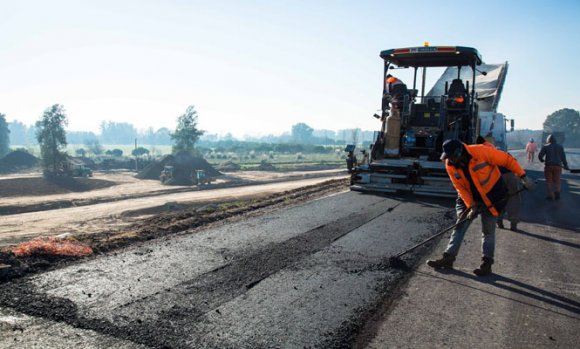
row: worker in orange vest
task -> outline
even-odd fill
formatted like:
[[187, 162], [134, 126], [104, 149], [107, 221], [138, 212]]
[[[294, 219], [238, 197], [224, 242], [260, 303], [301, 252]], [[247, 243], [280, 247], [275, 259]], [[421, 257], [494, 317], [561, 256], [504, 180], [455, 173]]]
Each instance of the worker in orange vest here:
[[525, 149], [527, 153], [528, 157], [528, 162], [529, 162], [533, 163], [535, 155], [535, 154], [537, 151], [537, 144], [535, 143], [533, 138], [530, 138], [529, 142], [527, 144]]
[[483, 276], [491, 274], [494, 261], [495, 241], [495, 231], [497, 218], [506, 205], [507, 195], [507, 189], [499, 171], [500, 166], [506, 168], [521, 178], [522, 183], [526, 189], [532, 189], [534, 184], [526, 175], [524, 170], [512, 156], [505, 152], [482, 144], [466, 145], [458, 140], [446, 140], [443, 145], [443, 152], [441, 159], [445, 161], [446, 170], [459, 196], [456, 205], [458, 221], [466, 220], [455, 228], [452, 233], [447, 247], [441, 259], [426, 261], [429, 266], [437, 269], [442, 268], [452, 268], [457, 254], [466, 231], [473, 220], [480, 214], [482, 219], [482, 262], [479, 268], [472, 271], [478, 276]]

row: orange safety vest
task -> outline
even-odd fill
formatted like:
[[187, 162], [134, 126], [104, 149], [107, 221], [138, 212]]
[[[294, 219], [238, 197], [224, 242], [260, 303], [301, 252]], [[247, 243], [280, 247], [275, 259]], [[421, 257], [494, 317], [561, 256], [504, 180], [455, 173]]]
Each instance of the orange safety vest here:
[[535, 153], [537, 151], [537, 147], [536, 143], [529, 142], [526, 146], [526, 152], [533, 153]]
[[387, 92], [390, 93], [391, 93], [394, 86], [397, 85], [403, 84], [403, 82], [399, 79], [395, 77], [392, 76], [386, 79], [387, 85]]
[[[475, 145], [465, 145], [465, 148], [471, 156], [468, 166], [469, 172], [474, 185], [486, 205], [494, 216], [499, 216], [498, 210], [493, 206], [503, 199], [506, 194], [506, 189], [501, 177], [499, 166], [504, 167], [508, 169], [519, 177], [525, 175], [525, 172], [516, 160], [510, 154], [483, 144], [477, 144]], [[471, 186], [464, 174], [462, 169], [449, 164], [449, 160], [446, 160], [446, 170], [457, 192], [468, 208], [475, 207], [475, 202], [471, 190]]]

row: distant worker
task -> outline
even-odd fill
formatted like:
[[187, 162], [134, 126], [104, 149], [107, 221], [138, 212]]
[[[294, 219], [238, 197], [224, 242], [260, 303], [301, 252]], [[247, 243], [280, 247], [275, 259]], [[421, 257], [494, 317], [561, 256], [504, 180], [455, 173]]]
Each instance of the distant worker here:
[[456, 207], [458, 222], [465, 219], [464, 223], [457, 226], [452, 233], [447, 247], [441, 259], [427, 261], [427, 265], [434, 268], [452, 268], [466, 231], [473, 220], [480, 214], [482, 219], [482, 264], [472, 272], [478, 276], [483, 276], [491, 274], [494, 261], [495, 241], [495, 233], [497, 218], [506, 205], [507, 195], [507, 190], [504, 182], [501, 178], [499, 167], [504, 167], [517, 175], [521, 180], [526, 189], [531, 189], [534, 183], [527, 177], [523, 169], [514, 158], [507, 153], [482, 144], [466, 145], [458, 140], [446, 140], [443, 145], [443, 153], [440, 159], [445, 160], [446, 170], [459, 196]]
[[[503, 219], [507, 213], [507, 218], [510, 223], [510, 231], [517, 231], [517, 225], [519, 221], [519, 214], [521, 203], [521, 197], [518, 192], [520, 189], [520, 182], [514, 173], [503, 167], [499, 167], [502, 177], [508, 191], [508, 197], [506, 207], [501, 211], [497, 221], [497, 228], [504, 229]], [[481, 136], [477, 136], [476, 144], [482, 144], [496, 149], [494, 145]]]
[[385, 77], [385, 97], [390, 103], [390, 112], [388, 117], [386, 118], [383, 143], [384, 143], [384, 154], [388, 157], [395, 157], [399, 155], [400, 128], [401, 120], [401, 111], [404, 107], [404, 98], [408, 93], [407, 86], [399, 79], [389, 74]]
[[562, 171], [562, 167], [567, 170], [569, 170], [563, 146], [558, 144], [554, 135], [550, 134], [547, 138], [547, 143], [541, 149], [539, 153], [539, 162], [545, 162], [544, 173], [546, 182], [547, 196], [548, 200], [560, 199], [560, 191], [561, 187], [560, 183], [560, 179]]
[[535, 154], [537, 151], [537, 144], [535, 143], [533, 138], [530, 138], [529, 142], [527, 144], [525, 149], [527, 153], [528, 157], [528, 161], [529, 163], [533, 163], [534, 161]]

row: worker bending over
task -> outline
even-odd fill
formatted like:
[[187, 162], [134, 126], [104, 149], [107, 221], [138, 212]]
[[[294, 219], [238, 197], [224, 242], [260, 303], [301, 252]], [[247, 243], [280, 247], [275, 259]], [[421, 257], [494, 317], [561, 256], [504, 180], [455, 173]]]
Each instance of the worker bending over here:
[[533, 183], [526, 175], [524, 170], [513, 157], [505, 152], [481, 144], [467, 145], [458, 140], [446, 140], [443, 145], [443, 153], [440, 159], [445, 160], [446, 170], [459, 196], [456, 207], [458, 222], [465, 220], [463, 224], [459, 224], [452, 232], [448, 245], [441, 259], [427, 261], [427, 265], [434, 268], [452, 268], [467, 228], [479, 213], [482, 218], [482, 264], [473, 272], [479, 276], [483, 276], [491, 274], [494, 261], [496, 222], [500, 212], [504, 209], [508, 197], [506, 185], [502, 179], [499, 167], [504, 167], [520, 177], [525, 189], [532, 189]]

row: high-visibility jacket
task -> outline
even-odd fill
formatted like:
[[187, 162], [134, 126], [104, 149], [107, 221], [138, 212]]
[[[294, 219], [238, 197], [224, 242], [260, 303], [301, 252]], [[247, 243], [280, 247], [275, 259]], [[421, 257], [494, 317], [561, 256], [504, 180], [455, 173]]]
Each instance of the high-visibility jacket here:
[[404, 83], [399, 79], [393, 76], [390, 77], [386, 79], [387, 84], [386, 85], [388, 94], [392, 94], [394, 93], [394, 89], [396, 85], [404, 85]]
[[528, 142], [526, 146], [526, 152], [531, 153], [535, 153], [537, 150], [537, 144], [534, 142]]
[[[505, 206], [505, 202], [502, 202], [506, 194], [506, 188], [504, 183], [501, 179], [500, 166], [508, 169], [519, 177], [525, 175], [525, 171], [510, 154], [483, 144], [478, 144], [474, 145], [465, 145], [465, 148], [471, 156], [468, 166], [469, 174], [477, 191], [485, 204], [493, 215], [497, 217], [500, 211], [493, 205]], [[472, 208], [476, 205], [472, 191], [472, 185], [466, 177], [462, 168], [457, 168], [446, 160], [446, 170], [457, 192], [468, 208]]]

